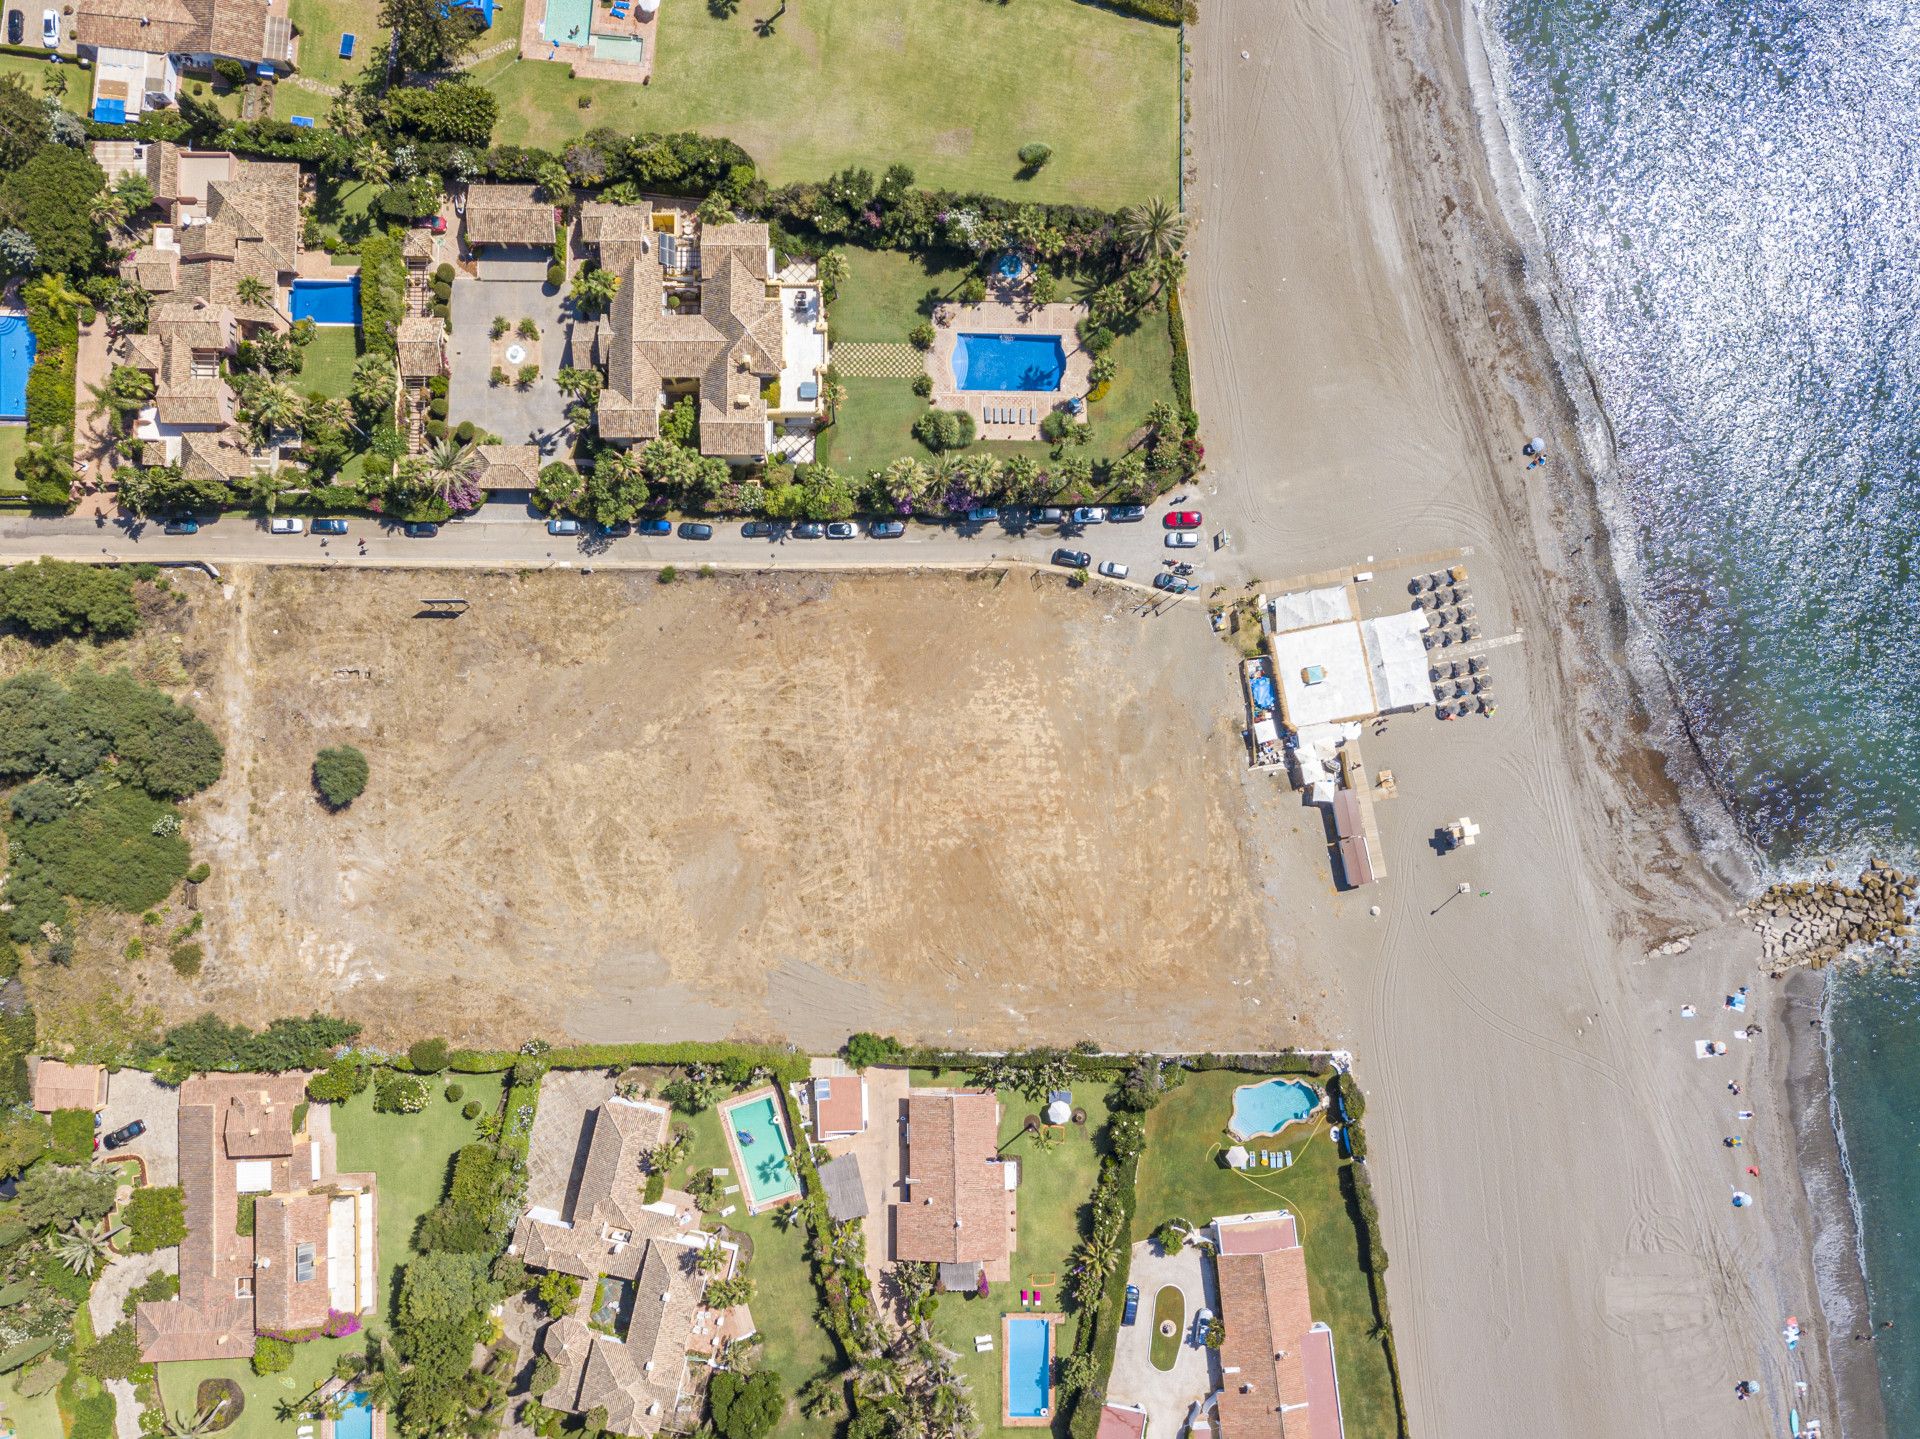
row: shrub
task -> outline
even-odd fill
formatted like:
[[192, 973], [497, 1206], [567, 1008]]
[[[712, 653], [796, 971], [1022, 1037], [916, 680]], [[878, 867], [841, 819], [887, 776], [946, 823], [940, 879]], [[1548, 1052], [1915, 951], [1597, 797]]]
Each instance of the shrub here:
[[539, 339], [539, 330], [537, 324], [529, 317], [522, 317], [516, 327], [516, 333], [520, 338], [530, 341]]
[[848, 1063], [858, 1070], [898, 1060], [904, 1051], [899, 1042], [891, 1037], [862, 1031], [850, 1036], [843, 1051]]
[[975, 424], [971, 414], [963, 410], [946, 411], [932, 409], [918, 417], [912, 427], [912, 435], [928, 449], [937, 452], [964, 448], [973, 443], [975, 436]]
[[101, 1334], [80, 1356], [80, 1367], [97, 1380], [129, 1379], [140, 1365], [141, 1347], [133, 1324], [124, 1322]]
[[306, 1092], [311, 1100], [327, 1103], [340, 1103], [365, 1089], [370, 1079], [369, 1069], [353, 1055], [346, 1055], [332, 1061], [324, 1070], [312, 1076], [307, 1083]]
[[766, 1439], [784, 1414], [787, 1398], [783, 1382], [775, 1371], [763, 1369], [748, 1376], [729, 1370], [717, 1370], [710, 1381], [709, 1396], [714, 1428], [726, 1439]]
[[521, 367], [517, 374], [515, 382], [517, 387], [523, 389], [530, 388], [539, 378], [540, 370], [537, 364], [529, 363]]
[[213, 60], [212, 69], [215, 76], [231, 88], [242, 88], [247, 82], [247, 76], [244, 64], [236, 59], [223, 57]]
[[1079, 336], [1082, 348], [1092, 355], [1097, 357], [1110, 347], [1115, 337], [1111, 329], [1086, 321], [1081, 321]]
[[435, 419], [444, 420], [448, 418], [449, 400], [445, 397], [434, 397], [429, 401], [428, 414]]
[[1037, 171], [1048, 163], [1053, 153], [1053, 147], [1043, 142], [1031, 142], [1019, 148], [1018, 157], [1023, 167], [1030, 171]]
[[962, 284], [958, 292], [961, 302], [969, 304], [978, 304], [985, 301], [987, 293], [986, 279], [978, 275], [972, 275]]
[[442, 1092], [445, 1100], [451, 1103], [459, 1103], [465, 1096], [464, 1086], [456, 1082], [447, 1084]]
[[1172, 383], [1177, 400], [1182, 410], [1191, 411], [1193, 407], [1189, 353], [1183, 317], [1177, 290], [1170, 290], [1168, 295], [1167, 320], [1173, 355], [1171, 370]]
[[202, 947], [194, 943], [183, 943], [173, 947], [168, 955], [169, 963], [176, 973], [183, 978], [193, 978], [199, 973], [202, 967], [204, 956]]
[[932, 322], [923, 319], [910, 330], [908, 336], [909, 341], [914, 347], [923, 351], [930, 349], [936, 337], [936, 332]]
[[419, 1113], [426, 1105], [429, 1095], [426, 1083], [415, 1076], [388, 1069], [380, 1069], [374, 1082], [374, 1109], [384, 1113]]
[[119, 1214], [127, 1228], [126, 1249], [133, 1253], [149, 1253], [181, 1243], [186, 1234], [182, 1189], [170, 1187], [143, 1187], [136, 1190]]
[[369, 767], [364, 754], [355, 747], [349, 745], [323, 749], [316, 756], [312, 770], [313, 784], [329, 808], [337, 810], [347, 806], [364, 791], [369, 777]]
[[209, 1433], [217, 1433], [229, 1428], [239, 1418], [245, 1407], [245, 1395], [237, 1381], [226, 1378], [208, 1378], [197, 1385], [192, 1413], [197, 1415], [218, 1409], [218, 1416], [212, 1422]]
[[672, 584], [677, 580], [678, 574], [675, 566], [669, 564], [662, 567], [657, 576], [657, 582], [661, 584]]
[[114, 638], [132, 634], [139, 624], [132, 593], [133, 579], [127, 570], [43, 559], [0, 571], [0, 621], [10, 621], [37, 639], [79, 636]]
[[493, 366], [489, 374], [489, 385], [498, 386], [504, 384], [508, 378], [504, 369], [498, 366]]
[[454, 265], [449, 262], [443, 262], [436, 268], [433, 278], [436, 283], [452, 284], [456, 277], [456, 271]]
[[255, 1233], [256, 1213], [256, 1196], [251, 1194], [239, 1196], [236, 1209], [236, 1235], [240, 1237], [250, 1237]]
[[1071, 434], [1075, 422], [1067, 412], [1060, 410], [1051, 410], [1041, 419], [1040, 432], [1043, 438], [1052, 443], [1061, 443]]
[[463, 1118], [469, 1121], [476, 1120], [480, 1115], [482, 1107], [477, 1100], [469, 1100], [463, 1106], [461, 1112]]
[[536, 1287], [536, 1295], [549, 1314], [557, 1316], [566, 1312], [577, 1302], [582, 1291], [581, 1281], [576, 1276], [556, 1271], [550, 1271], [542, 1275]]
[[462, 421], [454, 428], [454, 439], [460, 444], [464, 445], [474, 442], [477, 433], [476, 428], [471, 421]]
[[293, 1344], [285, 1340], [263, 1336], [256, 1338], [255, 1350], [252, 1359], [252, 1368], [257, 1375], [265, 1376], [284, 1372], [292, 1366], [295, 1355]]
[[421, 1073], [437, 1073], [447, 1067], [449, 1051], [446, 1040], [435, 1037], [419, 1040], [409, 1047], [408, 1060], [415, 1071]]
[[92, 1163], [95, 1128], [93, 1111], [82, 1109], [61, 1109], [54, 1112], [51, 1118], [51, 1158], [56, 1164], [81, 1165]]
[[489, 334], [491, 338], [497, 339], [506, 335], [511, 326], [507, 318], [502, 315], [497, 315], [490, 321]]
[[210, 866], [205, 862], [200, 862], [193, 866], [184, 877], [185, 883], [196, 884], [204, 883], [210, 876]]
[[546, 274], [546, 284], [549, 288], [557, 290], [565, 284], [565, 268], [561, 263], [556, 261], [548, 266]]
[[923, 372], [914, 376], [911, 385], [912, 390], [915, 395], [924, 398], [930, 396], [934, 387], [933, 380], [930, 374]]

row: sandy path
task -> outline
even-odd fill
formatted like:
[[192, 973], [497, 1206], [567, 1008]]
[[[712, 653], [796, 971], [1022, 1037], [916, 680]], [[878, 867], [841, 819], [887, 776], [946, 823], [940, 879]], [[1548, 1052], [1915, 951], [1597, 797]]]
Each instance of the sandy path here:
[[[1627, 723], [1577, 705], [1607, 700], [1594, 683], [1617, 669], [1580, 541], [1592, 530], [1568, 477], [1496, 484], [1527, 429], [1555, 430], [1560, 412], [1520, 332], [1525, 309], [1501, 270], [1463, 269], [1462, 252], [1499, 238], [1472, 155], [1474, 124], [1451, 81], [1452, 20], [1421, 7], [1217, 0], [1195, 31], [1196, 226], [1190, 303], [1196, 388], [1218, 494], [1207, 503], [1233, 527], [1246, 573], [1267, 580], [1448, 545], [1467, 546], [1488, 632], [1526, 634], [1498, 660], [1505, 690], [1497, 721], [1447, 726], [1408, 716], [1366, 747], [1371, 766], [1395, 769], [1402, 797], [1382, 811], [1390, 882], [1364, 899], [1341, 897], [1300, 912], [1300, 946], [1320, 961], [1373, 1101], [1371, 1136], [1392, 1265], [1388, 1280], [1411, 1421], [1418, 1435], [1777, 1434], [1792, 1392], [1778, 1317], [1815, 1308], [1804, 1261], [1777, 1257], [1772, 1228], [1727, 1202], [1743, 1167], [1717, 1140], [1734, 1126], [1726, 1073], [1696, 1064], [1672, 1017], [1683, 997], [1709, 1009], [1754, 957], [1732, 941], [1716, 961], [1645, 959], [1647, 931], [1711, 922], [1727, 905], [1669, 836], [1660, 776]], [[1486, 828], [1471, 855], [1444, 860], [1427, 843], [1434, 827], [1465, 812]], [[1739, 1378], [1760, 1381], [1763, 1400], [1735, 1402]], [[1784, 1139], [1766, 1151], [1770, 1172], [1786, 1175]], [[1426, 52], [1417, 77], [1402, 58], [1409, 46]], [[1434, 912], [1464, 878], [1475, 890]]]

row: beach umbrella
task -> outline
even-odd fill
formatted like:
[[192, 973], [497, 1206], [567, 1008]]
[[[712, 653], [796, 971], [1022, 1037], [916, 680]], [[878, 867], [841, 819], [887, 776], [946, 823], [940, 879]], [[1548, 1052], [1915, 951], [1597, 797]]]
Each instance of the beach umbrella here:
[[1249, 1154], [1245, 1147], [1236, 1144], [1228, 1149], [1225, 1156], [1228, 1167], [1239, 1170], [1247, 1168], [1249, 1163]]
[[1064, 1100], [1054, 1100], [1047, 1106], [1046, 1115], [1048, 1123], [1054, 1125], [1064, 1125], [1071, 1119], [1071, 1106]]

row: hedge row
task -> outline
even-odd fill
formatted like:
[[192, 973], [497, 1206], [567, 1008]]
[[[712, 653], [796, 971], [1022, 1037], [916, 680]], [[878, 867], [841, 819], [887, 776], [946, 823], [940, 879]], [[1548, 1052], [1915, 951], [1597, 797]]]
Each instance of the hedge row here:
[[1172, 381], [1179, 407], [1186, 412], [1194, 411], [1191, 382], [1189, 350], [1177, 286], [1169, 289], [1166, 312], [1173, 357], [1171, 368]]
[[[1096, 1379], [1076, 1395], [1068, 1426], [1071, 1439], [1094, 1439], [1099, 1429], [1106, 1388], [1115, 1358], [1130, 1266], [1124, 1262], [1115, 1266], [1103, 1289], [1098, 1305], [1082, 1308], [1075, 1335], [1074, 1352], [1094, 1355]], [[1131, 1236], [1137, 1198], [1138, 1156], [1123, 1161], [1111, 1156], [1103, 1162], [1097, 1185], [1114, 1185], [1125, 1219], [1122, 1235]]]
[[26, 286], [24, 291], [28, 322], [36, 343], [36, 356], [26, 382], [26, 416], [29, 438], [37, 438], [48, 429], [63, 429], [71, 436], [75, 431], [78, 323], [77, 310], [72, 304], [52, 304], [44, 282]]
[[[637, 1066], [677, 1066], [720, 1063], [732, 1059], [743, 1059], [774, 1074], [783, 1084], [804, 1079], [809, 1072], [809, 1057], [788, 1047], [726, 1043], [689, 1042], [580, 1045], [557, 1047], [540, 1056], [545, 1067], [553, 1069], [586, 1069]], [[522, 1055], [516, 1051], [500, 1050], [456, 1049], [449, 1055], [447, 1068], [460, 1073], [495, 1073], [512, 1069]], [[382, 1061], [400, 1068], [406, 1067], [403, 1057], [398, 1056]]]
[[[1223, 1069], [1248, 1073], [1323, 1076], [1330, 1067], [1329, 1055], [1320, 1051], [1281, 1051], [1277, 1052], [1234, 1054], [1206, 1053], [1162, 1056], [1179, 1059], [1183, 1068], [1197, 1072]], [[991, 1057], [1018, 1064], [1030, 1056], [1016, 1054], [987, 1056], [978, 1051], [929, 1048], [903, 1048], [896, 1059], [888, 1060], [886, 1066], [938, 1070], [975, 1068], [983, 1058]], [[1138, 1056], [1132, 1053], [1089, 1052], [1082, 1050], [1070, 1055], [1080, 1073], [1090, 1077], [1115, 1077], [1126, 1073]], [[1048, 1056], [1046, 1051], [1035, 1051], [1032, 1056], [1036, 1063]]]
[[1198, 22], [1198, 9], [1196, 0], [1082, 0], [1086, 3], [1157, 23], [1173, 25]]

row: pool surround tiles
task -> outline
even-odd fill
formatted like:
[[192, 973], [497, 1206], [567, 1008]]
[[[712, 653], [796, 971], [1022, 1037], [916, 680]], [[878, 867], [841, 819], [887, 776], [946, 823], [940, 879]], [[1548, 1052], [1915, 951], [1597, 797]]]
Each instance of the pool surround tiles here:
[[[785, 1159], [792, 1149], [792, 1136], [778, 1090], [771, 1086], [764, 1086], [724, 1100], [718, 1107], [718, 1115], [740, 1193], [738, 1197], [750, 1214], [759, 1214], [798, 1199], [802, 1192], [798, 1177], [785, 1167]], [[750, 1159], [747, 1151], [758, 1148], [758, 1141], [752, 1146], [742, 1146], [733, 1117], [736, 1111], [754, 1109], [763, 1104], [769, 1106], [771, 1114], [771, 1134], [780, 1140], [778, 1193], [757, 1194], [753, 1176], [756, 1166], [766, 1165], [766, 1157], [756, 1154]]]
[[[934, 387], [929, 403], [933, 408], [968, 411], [974, 418], [979, 438], [989, 441], [1031, 442], [1041, 440], [1040, 425], [1048, 414], [1088, 395], [1093, 357], [1080, 344], [1076, 327], [1086, 313], [1085, 305], [1061, 303], [1039, 306], [1022, 299], [1029, 283], [997, 279], [990, 284], [989, 299], [977, 304], [943, 303], [934, 310], [935, 342], [925, 359]], [[1011, 336], [1026, 340], [1052, 338], [1060, 347], [1062, 363], [1056, 388], [1049, 390], [983, 390], [962, 388], [966, 364], [955, 365], [961, 336]]]
[[[1057, 1396], [1052, 1371], [1059, 1326], [1065, 1322], [1065, 1314], [1056, 1312], [1010, 1311], [1002, 1315], [1002, 1333], [1000, 1337], [1002, 1392], [1001, 1420], [1003, 1427], [1022, 1427], [1051, 1428], [1057, 1407]], [[1045, 1403], [1040, 1414], [1015, 1414], [1012, 1408], [1013, 1388], [1012, 1373], [1014, 1324], [1043, 1323], [1046, 1327], [1046, 1346], [1044, 1367]]]

